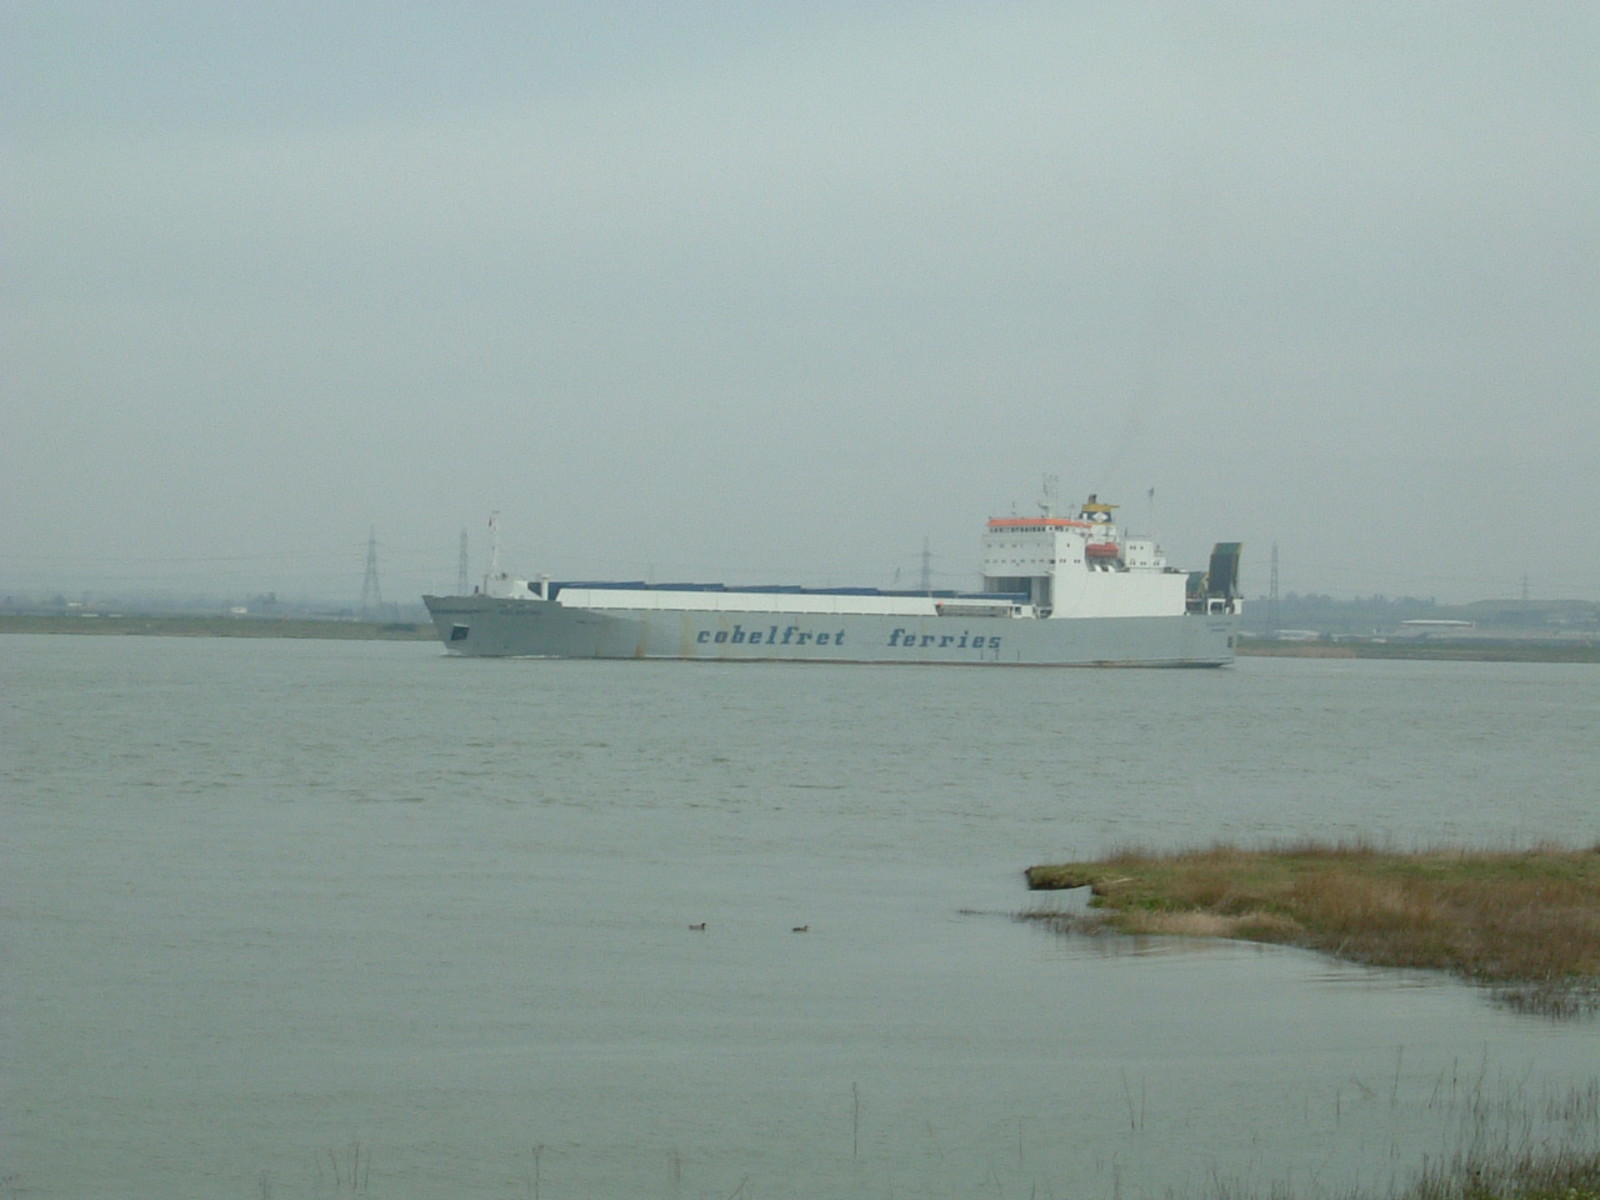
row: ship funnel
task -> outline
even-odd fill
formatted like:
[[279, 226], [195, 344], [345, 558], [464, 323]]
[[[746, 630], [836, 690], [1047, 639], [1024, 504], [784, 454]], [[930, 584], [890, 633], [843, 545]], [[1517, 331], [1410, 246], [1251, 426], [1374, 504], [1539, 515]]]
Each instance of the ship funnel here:
[[1243, 543], [1215, 543], [1210, 559], [1206, 592], [1213, 597], [1235, 598], [1239, 596], [1239, 562]]

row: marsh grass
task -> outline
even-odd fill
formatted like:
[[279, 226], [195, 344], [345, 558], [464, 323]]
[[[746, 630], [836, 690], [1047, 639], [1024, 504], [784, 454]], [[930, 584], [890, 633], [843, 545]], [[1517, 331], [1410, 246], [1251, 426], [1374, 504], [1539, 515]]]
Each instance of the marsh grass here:
[[1367, 1187], [1335, 1188], [1313, 1184], [1308, 1190], [1280, 1181], [1262, 1187], [1235, 1181], [1215, 1169], [1202, 1192], [1168, 1192], [1170, 1200], [1309, 1200], [1312, 1196], [1327, 1200], [1600, 1200], [1600, 1079], [1575, 1088], [1549, 1088], [1533, 1094], [1524, 1083], [1498, 1087], [1487, 1086], [1481, 1074], [1457, 1095], [1452, 1083], [1448, 1098], [1441, 1089], [1428, 1103], [1430, 1110], [1437, 1104], [1454, 1116], [1445, 1152], [1377, 1190]]
[[[1395, 1191], [1379, 1193], [1317, 1189], [1311, 1195], [1332, 1200], [1600, 1200], [1600, 1152], [1570, 1149], [1556, 1150], [1526, 1149], [1502, 1154], [1457, 1156], [1449, 1161], [1426, 1167], [1412, 1180]], [[1267, 1193], [1217, 1177], [1205, 1191], [1206, 1200], [1299, 1200], [1300, 1194], [1288, 1185], [1272, 1187]]]
[[1504, 1002], [1527, 1011], [1570, 1016], [1600, 1007], [1600, 847], [1576, 850], [1547, 846], [1527, 850], [1483, 851], [1440, 849], [1401, 853], [1364, 845], [1309, 842], [1255, 851], [1224, 844], [1182, 852], [1121, 851], [1099, 861], [1030, 867], [1026, 874], [1031, 889], [1091, 888], [1089, 917], [1040, 916], [1078, 928], [1099, 925], [1124, 933], [1232, 938], [1307, 947], [1369, 965], [1446, 970], [1475, 982], [1495, 985]]

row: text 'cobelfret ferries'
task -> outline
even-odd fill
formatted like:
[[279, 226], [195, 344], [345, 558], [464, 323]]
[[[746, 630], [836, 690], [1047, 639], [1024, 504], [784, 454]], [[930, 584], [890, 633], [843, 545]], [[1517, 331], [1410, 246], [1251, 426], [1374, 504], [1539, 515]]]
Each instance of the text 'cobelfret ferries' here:
[[[771, 626], [768, 631], [754, 630], [746, 632], [741, 624], [735, 624], [732, 630], [700, 630], [696, 636], [697, 643], [765, 645], [821, 645], [843, 646], [846, 640], [845, 630], [812, 633], [793, 625], [782, 628]], [[1000, 636], [973, 635], [964, 630], [959, 634], [915, 634], [902, 627], [891, 632], [887, 646], [905, 649], [924, 648], [998, 650], [1001, 644]]]

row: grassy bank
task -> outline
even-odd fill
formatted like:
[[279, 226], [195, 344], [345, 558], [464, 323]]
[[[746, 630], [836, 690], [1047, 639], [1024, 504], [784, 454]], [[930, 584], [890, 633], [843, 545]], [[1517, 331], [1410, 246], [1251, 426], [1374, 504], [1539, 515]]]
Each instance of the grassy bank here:
[[1129, 933], [1219, 937], [1302, 946], [1370, 965], [1447, 970], [1467, 980], [1494, 985], [1513, 1003], [1558, 1015], [1595, 1007], [1600, 985], [1600, 848], [1488, 852], [1457, 850], [1393, 853], [1369, 847], [1311, 843], [1265, 850], [1248, 850], [1226, 845], [1174, 853], [1123, 852], [1098, 861], [1031, 867], [1026, 874], [1031, 889], [1091, 888], [1089, 918], [1050, 918]]
[[197, 637], [286, 638], [356, 640], [431, 640], [438, 636], [430, 623], [390, 622], [386, 623], [331, 619], [254, 617], [248, 616], [109, 616], [0, 614], [0, 634], [13, 633]]

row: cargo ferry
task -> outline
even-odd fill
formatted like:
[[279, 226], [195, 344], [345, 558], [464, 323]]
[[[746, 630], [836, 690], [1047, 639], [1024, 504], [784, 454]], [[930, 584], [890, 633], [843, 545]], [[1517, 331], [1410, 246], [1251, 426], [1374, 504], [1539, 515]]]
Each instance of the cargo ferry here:
[[1116, 507], [1091, 495], [1072, 517], [1056, 515], [1052, 502], [1041, 502], [1039, 516], [991, 518], [983, 535], [982, 588], [974, 592], [672, 583], [520, 579], [500, 570], [497, 533], [489, 573], [471, 595], [423, 597], [447, 652], [467, 656], [1056, 666], [1218, 667], [1233, 661], [1241, 611], [1238, 577], [1240, 543], [1217, 543], [1204, 572], [1172, 568], [1154, 538], [1125, 534], [1114, 519]]

